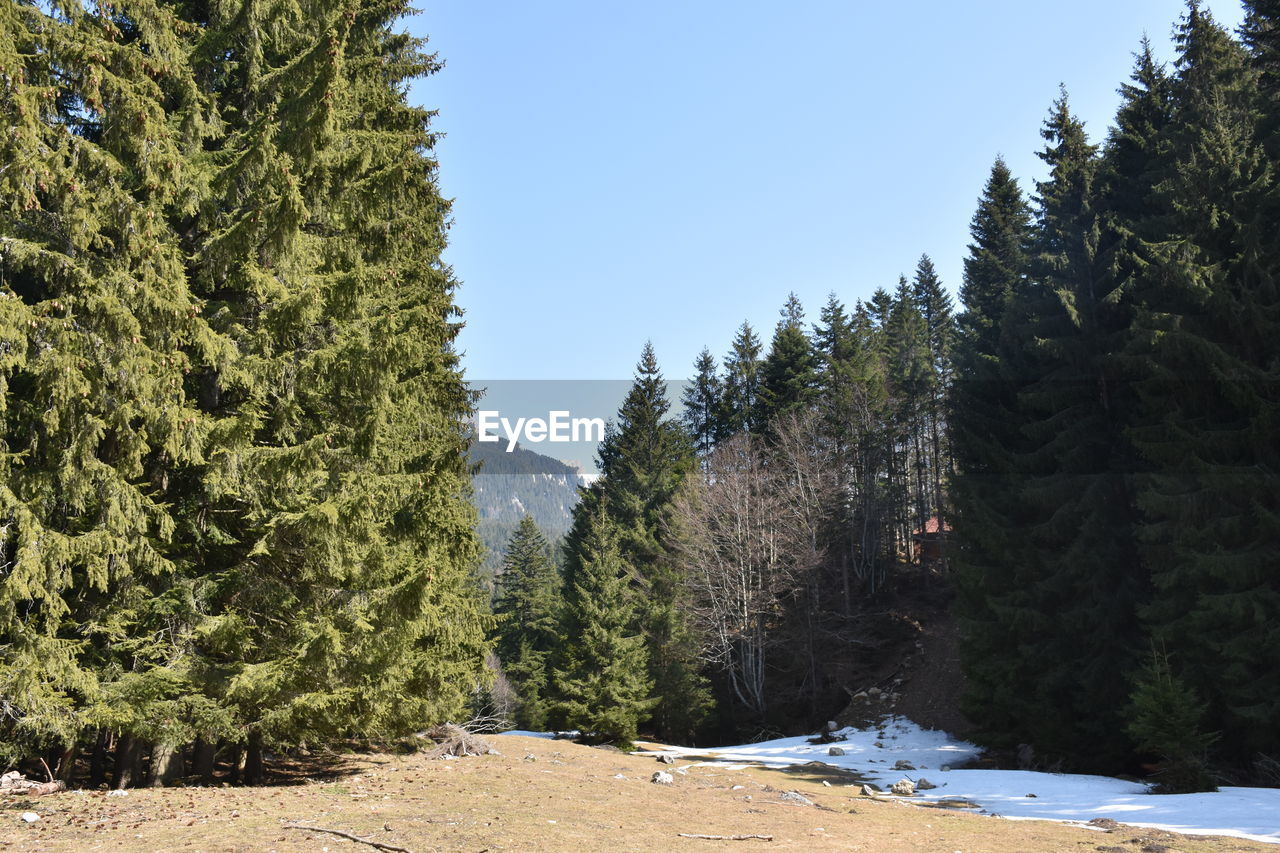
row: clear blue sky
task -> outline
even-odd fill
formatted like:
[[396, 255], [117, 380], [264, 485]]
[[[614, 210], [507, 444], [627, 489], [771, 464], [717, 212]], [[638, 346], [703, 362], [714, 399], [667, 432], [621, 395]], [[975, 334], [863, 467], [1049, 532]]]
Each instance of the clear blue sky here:
[[[739, 323], [748, 319], [767, 342], [788, 291], [796, 291], [812, 320], [829, 291], [851, 304], [913, 269], [921, 252], [931, 254], [953, 295], [958, 289], [970, 218], [994, 156], [1001, 152], [1027, 190], [1041, 174], [1039, 127], [1062, 82], [1096, 142], [1104, 137], [1139, 40], [1147, 32], [1163, 59], [1172, 59], [1171, 28], [1185, 8], [1178, 0], [1078, 0], [1069, 4], [1012, 0], [899, 4], [797, 0], [785, 4], [712, 0], [631, 4], [578, 0], [420, 0], [422, 12], [408, 23], [448, 63], [441, 73], [414, 86], [411, 99], [439, 111], [441, 184], [456, 205], [448, 259], [462, 283], [457, 299], [467, 313], [461, 343], [469, 379], [627, 379], [645, 340], [651, 338], [667, 378], [685, 378], [704, 344], [722, 358]], [[1242, 16], [1237, 0], [1205, 2], [1220, 22], [1234, 28]]]

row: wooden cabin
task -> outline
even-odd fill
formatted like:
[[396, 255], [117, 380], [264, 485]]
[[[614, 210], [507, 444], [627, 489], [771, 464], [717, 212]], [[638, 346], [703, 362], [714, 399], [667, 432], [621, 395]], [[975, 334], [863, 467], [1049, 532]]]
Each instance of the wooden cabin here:
[[951, 526], [935, 516], [928, 519], [923, 526], [913, 531], [912, 538], [916, 555], [924, 565], [944, 564], [946, 556], [946, 545], [952, 530]]

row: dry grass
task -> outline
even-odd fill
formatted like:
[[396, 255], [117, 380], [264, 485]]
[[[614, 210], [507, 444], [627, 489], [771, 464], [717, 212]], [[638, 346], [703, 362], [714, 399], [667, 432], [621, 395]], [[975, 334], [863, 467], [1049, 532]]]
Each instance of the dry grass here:
[[[28, 800], [0, 799], [0, 849], [43, 851], [371, 851], [376, 848], [334, 836], [283, 827], [295, 822], [341, 830], [414, 851], [716, 851], [832, 851], [1008, 853], [1015, 851], [1104, 851], [1110, 853], [1220, 853], [1249, 850], [1275, 852], [1275, 846], [1120, 827], [1110, 832], [1038, 821], [1011, 821], [858, 797], [852, 782], [819, 771], [796, 773], [702, 767], [675, 774], [675, 785], [659, 786], [648, 780], [661, 766], [654, 759], [534, 738], [504, 737], [492, 739], [502, 755], [432, 760], [422, 755], [348, 755], [335, 762], [280, 768], [300, 783], [258, 788], [185, 788], [131, 791], [127, 797], [108, 797], [105, 792], [68, 793]], [[712, 841], [679, 837], [681, 833], [709, 835], [772, 835], [773, 841]], [[783, 790], [798, 790], [818, 805], [801, 807], [778, 799]], [[43, 817], [28, 826], [19, 817], [30, 809]]]

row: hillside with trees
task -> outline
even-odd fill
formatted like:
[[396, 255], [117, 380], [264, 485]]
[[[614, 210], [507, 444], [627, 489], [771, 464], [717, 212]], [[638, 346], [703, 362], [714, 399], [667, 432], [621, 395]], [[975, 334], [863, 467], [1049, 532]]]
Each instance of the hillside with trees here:
[[510, 536], [519, 528], [523, 519], [528, 516], [551, 542], [558, 543], [568, 532], [584, 478], [577, 469], [559, 460], [517, 446], [509, 453], [504, 446], [472, 442], [468, 451], [468, 461], [473, 467], [471, 500], [478, 514], [477, 532], [484, 550], [479, 573], [486, 583], [491, 583], [502, 563], [504, 549]]
[[[628, 700], [637, 724], [661, 737], [773, 731], [835, 714], [859, 670], [851, 662], [885, 653], [884, 615], [904, 585], [932, 585], [955, 598], [966, 686], [964, 709], [982, 743], [1062, 768], [1117, 773], [1153, 766], [1166, 790], [1212, 787], [1211, 778], [1264, 779], [1280, 749], [1274, 662], [1280, 660], [1277, 479], [1277, 224], [1277, 8], [1254, 1], [1238, 40], [1192, 0], [1176, 31], [1177, 57], [1166, 67], [1143, 41], [1111, 131], [1091, 141], [1062, 91], [1042, 127], [1047, 175], [1025, 193], [1004, 162], [996, 159], [978, 204], [956, 308], [926, 255], [911, 274], [848, 307], [834, 293], [812, 323], [793, 294], [769, 336], [744, 323], [721, 361], [704, 349], [675, 419], [666, 419], [671, 402], [654, 389], [658, 363], [647, 346], [617, 430], [601, 452], [603, 478], [586, 494], [566, 547], [566, 636], [579, 636], [588, 617], [643, 642], [649, 689]], [[632, 596], [580, 586], [579, 573], [598, 564], [600, 527], [611, 527], [607, 577], [625, 577]], [[547, 684], [552, 698], [581, 688], [568, 670]], [[570, 702], [555, 722], [590, 728], [589, 718]]]

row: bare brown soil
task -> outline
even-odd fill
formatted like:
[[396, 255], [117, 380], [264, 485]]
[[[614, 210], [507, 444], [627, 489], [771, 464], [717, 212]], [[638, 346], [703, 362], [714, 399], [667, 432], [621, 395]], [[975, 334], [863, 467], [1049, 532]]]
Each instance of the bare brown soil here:
[[[888, 591], [883, 610], [871, 615], [877, 641], [874, 654], [863, 656], [871, 662], [865, 670], [849, 672], [847, 686], [850, 702], [835, 718], [842, 725], [865, 727], [879, 725], [886, 715], [901, 715], [925, 728], [942, 730], [964, 739], [974, 727], [959, 709], [966, 683], [960, 666], [959, 629], [953, 611], [950, 579], [927, 569], [911, 565], [898, 570], [893, 588]], [[864, 692], [872, 688], [881, 692], [863, 697]]]
[[[373, 851], [373, 846], [285, 825], [306, 824], [338, 830], [411, 851], [674, 851], [751, 850], [1006, 853], [1017, 851], [1101, 851], [1107, 853], [1223, 853], [1227, 851], [1276, 851], [1275, 846], [1122, 827], [1109, 830], [1035, 821], [1011, 821], [858, 796], [856, 782], [815, 765], [791, 773], [692, 766], [669, 786], [650, 783], [657, 769], [677, 771], [685, 764], [665, 767], [646, 755], [630, 755], [556, 741], [512, 736], [491, 739], [502, 755], [432, 760], [422, 755], [346, 755], [272, 768], [274, 777], [287, 783], [255, 788], [185, 788], [134, 790], [122, 797], [100, 791], [0, 800], [0, 850], [45, 851]], [[768, 835], [773, 840], [713, 841], [681, 835]], [[785, 791], [799, 791], [816, 805], [797, 805], [780, 798]], [[20, 817], [25, 810], [39, 813], [42, 820], [28, 825]]]

